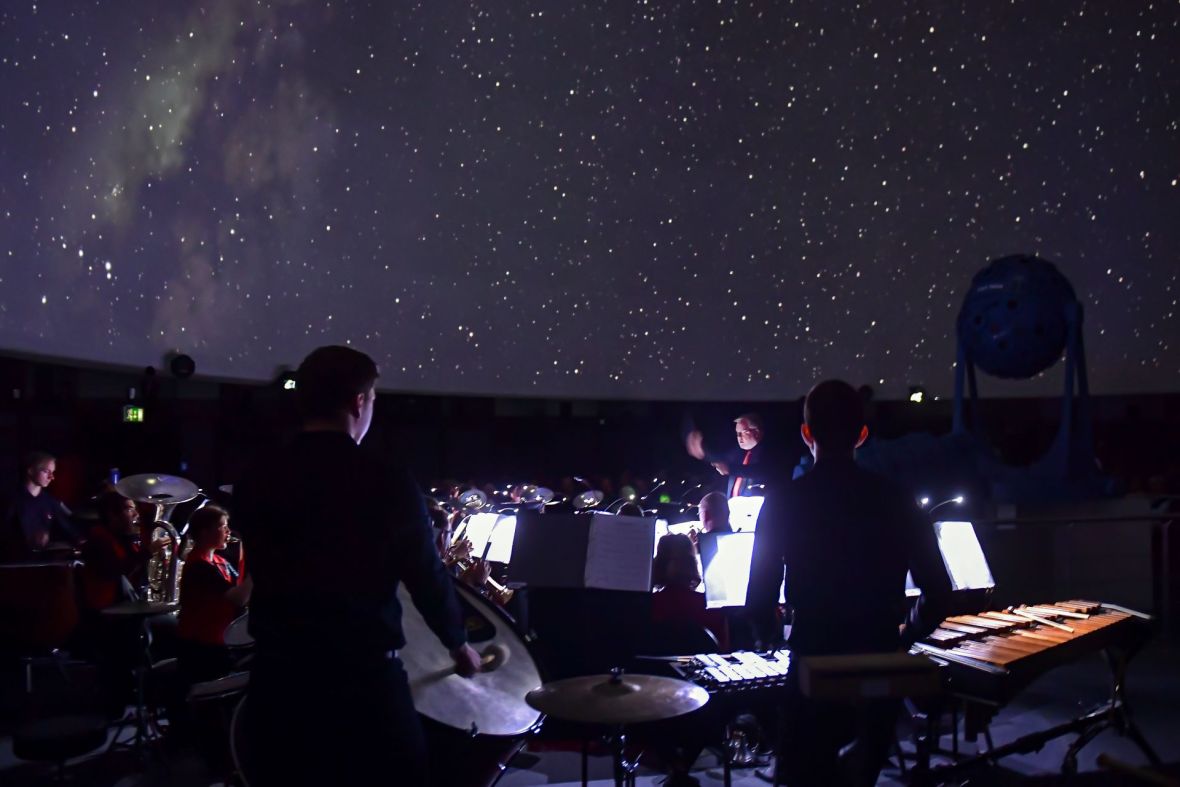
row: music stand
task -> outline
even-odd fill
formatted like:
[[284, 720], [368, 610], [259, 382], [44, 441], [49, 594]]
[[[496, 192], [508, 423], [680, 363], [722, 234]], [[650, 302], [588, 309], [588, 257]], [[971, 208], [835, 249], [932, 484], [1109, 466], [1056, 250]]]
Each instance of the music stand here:
[[472, 544], [472, 555], [491, 562], [507, 564], [511, 561], [517, 523], [517, 515], [489, 512], [480, 512], [470, 516], [465, 523], [464, 535]]
[[[946, 521], [936, 521], [933, 525], [940, 553], [954, 592], [956, 609], [960, 607], [974, 609], [985, 607], [988, 598], [994, 590], [995, 583], [987, 560], [971, 522], [950, 520]], [[921, 595], [921, 589], [915, 585], [912, 575], [907, 574], [906, 587], [906, 597], [916, 597]]]
[[[755, 534], [751, 532], [729, 533], [701, 533], [698, 542], [702, 565], [702, 573], [707, 609], [745, 607]], [[785, 602], [784, 589], [780, 586], [779, 603]]]

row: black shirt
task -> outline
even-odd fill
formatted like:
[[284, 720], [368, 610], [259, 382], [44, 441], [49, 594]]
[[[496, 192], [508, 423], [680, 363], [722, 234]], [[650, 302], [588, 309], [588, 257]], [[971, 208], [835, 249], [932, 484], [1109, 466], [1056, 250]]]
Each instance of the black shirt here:
[[304, 432], [288, 445], [264, 458], [235, 488], [234, 526], [242, 535], [254, 582], [250, 610], [250, 630], [260, 652], [293, 655], [328, 653], [365, 655], [397, 649], [405, 645], [397, 587], [403, 580], [426, 623], [449, 650], [466, 642], [453, 583], [434, 550], [432, 529], [419, 491], [408, 472], [362, 449], [344, 432]]
[[735, 484], [738, 478], [742, 478], [742, 487], [739, 492], [739, 496], [763, 495], [765, 490], [752, 488], [757, 485], [762, 485], [775, 477], [780, 468], [777, 459], [770, 450], [765, 441], [760, 441], [753, 449], [747, 450], [736, 447], [720, 453], [706, 452], [705, 462], [724, 462], [728, 468], [726, 496], [732, 498]]
[[[803, 655], [892, 651], [929, 633], [943, 618], [949, 602], [950, 584], [931, 525], [910, 494], [884, 477], [858, 467], [852, 459], [824, 459], [803, 477], [772, 487], [761, 510], [756, 531], [747, 604], [764, 642], [775, 642], [773, 614], [785, 568], [787, 603], [795, 609], [789, 645]], [[905, 618], [905, 582], [908, 569], [924, 593], [910, 614], [903, 637], [897, 629]]]
[[4, 539], [7, 544], [6, 550], [16, 555], [37, 551], [44, 547], [39, 542], [40, 537], [47, 536], [47, 542], [63, 542], [75, 545], [79, 540], [79, 535], [71, 520], [70, 512], [60, 501], [44, 489], [36, 496], [31, 494], [23, 483], [16, 487], [2, 504]]

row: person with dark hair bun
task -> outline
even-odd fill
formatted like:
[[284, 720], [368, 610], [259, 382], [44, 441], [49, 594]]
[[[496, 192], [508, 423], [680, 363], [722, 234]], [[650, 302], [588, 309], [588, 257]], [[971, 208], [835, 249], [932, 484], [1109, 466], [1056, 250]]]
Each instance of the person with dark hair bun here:
[[[776, 614], [780, 586], [785, 580], [786, 600], [795, 612], [788, 645], [796, 656], [879, 653], [906, 648], [937, 626], [947, 612], [951, 588], [931, 525], [909, 492], [888, 479], [858, 467], [853, 452], [868, 436], [860, 395], [845, 382], [830, 379], [813, 387], [805, 399], [801, 437], [816, 461], [812, 470], [798, 479], [771, 486], [757, 523], [746, 606], [765, 645], [777, 645], [784, 629]], [[777, 784], [810, 785], [841, 783], [838, 774], [847, 764], [857, 764], [854, 784], [874, 784], [891, 742], [898, 709], [894, 701], [869, 704], [866, 723], [858, 738], [856, 717], [847, 708], [811, 701], [800, 694], [797, 670], [791, 669], [783, 699], [783, 721], [777, 759]], [[907, 616], [905, 592], [907, 570], [924, 594]]]
[[702, 580], [695, 546], [689, 536], [682, 534], [668, 534], [660, 537], [652, 568], [652, 581], [655, 588], [652, 598], [651, 614], [654, 623], [692, 623], [708, 629], [712, 632], [723, 652], [728, 650], [728, 638], [725, 618], [716, 611], [707, 610], [705, 596], [697, 590]]

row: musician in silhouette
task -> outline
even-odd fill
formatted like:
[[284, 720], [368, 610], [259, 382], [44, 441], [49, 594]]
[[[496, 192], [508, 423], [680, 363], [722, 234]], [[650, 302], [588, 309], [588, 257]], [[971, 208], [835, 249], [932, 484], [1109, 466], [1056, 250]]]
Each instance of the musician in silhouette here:
[[273, 785], [427, 783], [425, 742], [397, 651], [405, 644], [397, 591], [403, 581], [424, 621], [450, 654], [457, 674], [470, 677], [479, 670], [479, 657], [467, 643], [452, 582], [434, 548], [434, 535], [419, 489], [406, 470], [360, 446], [373, 418], [377, 367], [369, 356], [345, 346], [316, 348], [296, 372], [296, 396], [303, 415], [303, 430], [287, 445], [266, 455], [235, 488], [235, 520], [250, 559], [254, 583], [249, 628], [257, 646], [241, 722], [242, 765], [252, 786]]
[[[793, 656], [877, 653], [903, 649], [934, 629], [946, 614], [950, 585], [931, 526], [908, 491], [881, 476], [857, 467], [853, 452], [868, 437], [860, 396], [849, 384], [835, 380], [818, 383], [806, 396], [801, 434], [815, 461], [814, 468], [800, 479], [770, 485], [757, 525], [746, 605], [765, 645], [781, 641], [783, 628], [776, 615], [780, 584], [786, 581], [786, 601], [795, 610], [789, 643]], [[857, 735], [857, 718], [850, 709], [807, 700], [798, 689], [797, 671], [792, 670], [783, 699], [784, 720], [777, 759], [779, 780], [789, 785], [874, 784], [891, 742], [898, 709], [893, 700], [869, 704], [861, 734]], [[907, 569], [924, 593], [907, 616], [904, 603]], [[840, 749], [855, 742], [842, 756]]]

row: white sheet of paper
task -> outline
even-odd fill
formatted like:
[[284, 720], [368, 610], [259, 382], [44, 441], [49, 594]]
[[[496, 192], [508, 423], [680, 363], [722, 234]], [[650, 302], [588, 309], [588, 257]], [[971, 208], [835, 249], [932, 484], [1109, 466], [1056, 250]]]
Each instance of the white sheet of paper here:
[[934, 526], [941, 554], [954, 590], [969, 590], [991, 588], [995, 585], [989, 566], [971, 522], [961, 521], [938, 521]]
[[725, 535], [717, 538], [717, 552], [702, 583], [705, 588], [708, 608], [744, 606], [749, 579], [753, 542], [753, 533]]
[[651, 557], [654, 547], [655, 522], [650, 519], [594, 513], [590, 526], [584, 579], [587, 588], [648, 592], [651, 587]]
[[478, 558], [482, 556], [487, 548], [487, 560], [506, 564], [510, 562], [516, 526], [516, 516], [488, 512], [481, 512], [468, 517], [466, 524], [465, 537], [472, 542], [472, 556]]
[[729, 499], [730, 525], [735, 532], [752, 532], [756, 529], [757, 519], [764, 501], [764, 496], [740, 496]]

